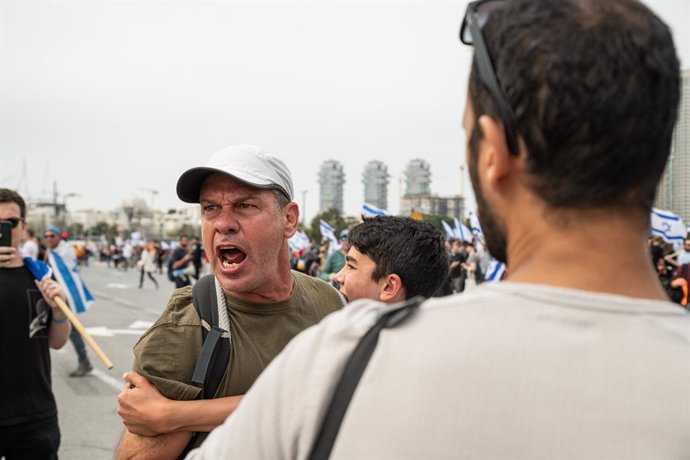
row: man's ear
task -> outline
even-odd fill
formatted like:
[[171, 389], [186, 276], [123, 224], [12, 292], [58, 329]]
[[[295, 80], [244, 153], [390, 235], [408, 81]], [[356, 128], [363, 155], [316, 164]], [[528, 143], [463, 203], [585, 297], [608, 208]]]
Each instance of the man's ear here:
[[390, 274], [383, 277], [380, 281], [381, 289], [379, 299], [381, 302], [388, 303], [392, 303], [405, 300], [405, 289], [399, 275], [395, 274]]
[[285, 227], [285, 237], [288, 238], [292, 237], [298, 229], [299, 219], [299, 209], [297, 203], [291, 202], [284, 206], [282, 211]]
[[482, 150], [480, 153], [479, 158], [483, 160], [484, 178], [487, 182], [487, 185], [495, 186], [511, 172], [513, 165], [513, 158], [510, 153], [506, 141], [503, 125], [493, 118], [487, 115], [483, 115], [478, 119], [479, 127], [483, 135], [483, 141], [480, 145]]

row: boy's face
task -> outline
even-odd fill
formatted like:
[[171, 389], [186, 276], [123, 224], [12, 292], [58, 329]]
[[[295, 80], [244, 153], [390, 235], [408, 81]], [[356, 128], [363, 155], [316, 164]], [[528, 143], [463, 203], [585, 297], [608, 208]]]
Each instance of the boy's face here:
[[382, 285], [385, 281], [383, 278], [379, 283], [373, 279], [372, 275], [376, 267], [374, 261], [368, 256], [361, 253], [352, 245], [347, 254], [345, 266], [336, 274], [335, 281], [340, 284], [340, 293], [346, 296], [349, 301], [365, 298], [366, 299], [380, 300]]

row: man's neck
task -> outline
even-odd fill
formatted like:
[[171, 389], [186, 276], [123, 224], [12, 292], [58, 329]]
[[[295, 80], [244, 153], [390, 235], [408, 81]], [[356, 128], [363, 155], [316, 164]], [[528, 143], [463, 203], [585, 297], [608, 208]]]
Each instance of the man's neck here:
[[556, 212], [545, 218], [528, 220], [523, 218], [508, 236], [508, 281], [534, 283], [616, 294], [633, 297], [663, 300], [667, 299], [650, 259], [645, 225], [629, 213], [617, 212], [609, 210]]
[[272, 279], [264, 283], [261, 289], [257, 289], [250, 292], [239, 292], [231, 290], [225, 290], [226, 293], [233, 296], [248, 302], [257, 303], [272, 303], [285, 301], [289, 299], [292, 294], [294, 287], [294, 278], [288, 263], [286, 270], [281, 267]]

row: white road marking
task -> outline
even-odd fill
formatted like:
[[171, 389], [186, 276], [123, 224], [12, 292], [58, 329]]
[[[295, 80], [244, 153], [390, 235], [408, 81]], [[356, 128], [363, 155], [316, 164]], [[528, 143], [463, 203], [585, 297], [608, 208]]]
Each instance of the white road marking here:
[[105, 285], [107, 288], [118, 289], [127, 289], [129, 286], [127, 284], [117, 283], [109, 283]]
[[85, 329], [91, 336], [108, 337], [112, 337], [117, 334], [118, 335], [143, 335], [146, 331], [146, 329], [113, 329], [106, 327], [101, 326], [97, 327], [90, 327]]
[[151, 327], [154, 323], [153, 321], [146, 321], [138, 320], [127, 326], [131, 329], [147, 329]]
[[125, 382], [117, 379], [106, 373], [98, 369], [93, 369], [90, 374], [99, 379], [119, 392], [124, 388]]
[[136, 305], [124, 299], [113, 297], [112, 300], [127, 306], [132, 307], [136, 307]]

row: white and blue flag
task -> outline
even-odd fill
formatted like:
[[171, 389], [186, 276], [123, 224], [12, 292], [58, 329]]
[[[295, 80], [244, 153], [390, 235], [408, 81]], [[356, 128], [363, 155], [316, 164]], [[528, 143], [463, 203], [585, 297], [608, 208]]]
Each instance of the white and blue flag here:
[[489, 264], [488, 268], [485, 275], [485, 281], [500, 281], [505, 271], [505, 264], [500, 262], [495, 259], [491, 258]]
[[680, 246], [687, 235], [687, 230], [681, 218], [670, 211], [652, 208], [651, 215], [651, 230], [652, 234], [662, 237], [667, 243], [671, 243], [676, 247]]
[[466, 226], [460, 222], [458, 218], [454, 218], [455, 227], [454, 229], [456, 237], [462, 241], [466, 241], [471, 242], [472, 240], [472, 234], [470, 230]]
[[340, 244], [338, 240], [335, 235], [335, 229], [327, 222], [321, 219], [320, 222], [320, 228], [321, 234], [323, 239], [327, 239], [329, 241], [328, 252], [329, 256], [333, 252], [340, 249]]
[[94, 299], [92, 295], [84, 283], [76, 266], [69, 268], [61, 256], [56, 251], [49, 251], [49, 262], [54, 271], [55, 278], [65, 291], [69, 306], [77, 313], [82, 313], [88, 309]]
[[361, 215], [362, 219], [365, 219], [380, 216], [386, 216], [390, 214], [386, 211], [375, 206], [365, 202], [362, 206]]
[[469, 212], [470, 228], [472, 234], [476, 237], [478, 237], [483, 236], [483, 232], [480, 224], [478, 216], [473, 212]]
[[23, 260], [26, 267], [32, 275], [37, 281], [41, 281], [45, 276], [52, 277], [52, 271], [50, 267], [44, 262], [39, 260], [35, 260], [30, 257], [24, 257]]
[[304, 251], [309, 248], [310, 241], [307, 235], [303, 232], [298, 230], [289, 240], [288, 238], [288, 242], [290, 249], [294, 252], [300, 252]]
[[442, 226], [443, 226], [446, 233], [447, 238], [445, 239], [450, 240], [456, 239], [455, 238], [455, 234], [454, 229], [450, 227], [450, 225], [443, 220], [441, 220]]

